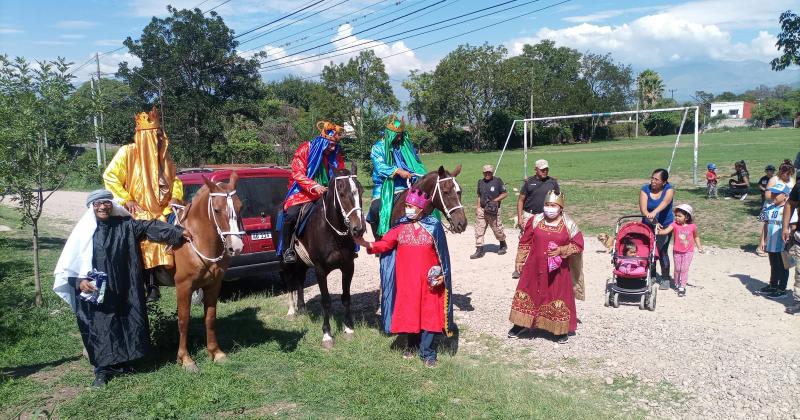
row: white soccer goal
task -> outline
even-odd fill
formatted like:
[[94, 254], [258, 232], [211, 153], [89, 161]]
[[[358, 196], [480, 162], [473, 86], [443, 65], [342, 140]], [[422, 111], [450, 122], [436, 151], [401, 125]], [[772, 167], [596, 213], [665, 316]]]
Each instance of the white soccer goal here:
[[692, 176], [694, 185], [698, 184], [697, 175], [698, 154], [699, 140], [699, 106], [682, 107], [653, 109], [614, 112], [567, 115], [548, 117], [540, 117], [517, 120], [513, 121], [496, 166], [495, 167], [495, 174], [498, 172], [502, 159], [517, 123], [523, 123], [524, 176], [527, 180], [528, 174], [528, 155], [529, 143], [533, 141], [532, 135], [529, 136], [529, 125], [538, 122], [585, 118], [602, 118], [623, 115], [636, 115], [637, 127], [638, 129], [638, 115], [641, 113], [668, 112], [683, 111], [683, 116], [669, 162], [667, 170], [670, 171], [689, 110], [694, 110], [694, 139], [693, 162]]

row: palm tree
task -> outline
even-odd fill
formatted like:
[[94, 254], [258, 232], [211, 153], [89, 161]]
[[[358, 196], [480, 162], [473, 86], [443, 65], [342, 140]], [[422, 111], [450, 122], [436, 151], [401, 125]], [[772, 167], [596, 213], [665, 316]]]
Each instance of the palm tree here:
[[639, 95], [642, 101], [644, 108], [650, 108], [661, 98], [664, 91], [664, 84], [659, 74], [653, 70], [647, 69], [640, 73], [637, 79]]

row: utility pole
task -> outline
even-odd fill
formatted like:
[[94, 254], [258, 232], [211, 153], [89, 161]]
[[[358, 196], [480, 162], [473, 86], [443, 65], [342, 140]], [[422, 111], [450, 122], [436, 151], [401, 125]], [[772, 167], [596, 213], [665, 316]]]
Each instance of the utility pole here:
[[[99, 132], [98, 131], [98, 118], [96, 112], [93, 116], [93, 120], [94, 130], [96, 145], [96, 153], [97, 167], [102, 168], [101, 152]], [[96, 106], [97, 100], [97, 95], [95, 90], [94, 75], [91, 78], [91, 86], [93, 101], [92, 101]]]
[[667, 89], [669, 90], [671, 95], [671, 99], [675, 100], [674, 99], [674, 92], [677, 90], [675, 89]]
[[[98, 129], [97, 122], [97, 115], [95, 115], [94, 120], [98, 161], [98, 167], [105, 167], [106, 162], [105, 149], [105, 142]], [[95, 99], [95, 103], [99, 108], [100, 94], [100, 83], [101, 75], [99, 57], [99, 52], [96, 52], [95, 56], [97, 75], [97, 89]], [[99, 109], [100, 129], [104, 128], [102, 109]]]

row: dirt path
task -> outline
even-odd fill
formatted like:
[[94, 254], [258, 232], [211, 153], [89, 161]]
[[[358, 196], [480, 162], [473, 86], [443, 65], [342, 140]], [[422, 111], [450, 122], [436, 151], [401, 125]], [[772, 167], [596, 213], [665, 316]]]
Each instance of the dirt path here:
[[[541, 337], [513, 340], [505, 338], [511, 299], [517, 282], [511, 278], [513, 251], [502, 257], [490, 252], [481, 260], [470, 260], [469, 255], [475, 250], [472, 228], [463, 234], [447, 235], [454, 269], [454, 299], [458, 324], [466, 328], [465, 341], [478, 341], [481, 334], [501, 339], [500, 357], [531, 365], [529, 372], [547, 376], [582, 375], [600, 383], [612, 384], [618, 395], [628, 397], [655, 417], [684, 418], [800, 418], [800, 408], [792, 397], [800, 394], [800, 317], [784, 314], [784, 306], [791, 304], [791, 298], [773, 301], [751, 294], [768, 280], [769, 268], [767, 259], [737, 250], [717, 249], [694, 257], [687, 297], [678, 298], [673, 291], [660, 291], [656, 312], [638, 310], [638, 306], [603, 307], [605, 279], [610, 276], [610, 257], [595, 238], [588, 238], [584, 257], [587, 299], [578, 303], [579, 327], [576, 335], [564, 346]], [[377, 287], [378, 259], [361, 253], [353, 284], [354, 292], [372, 291]], [[663, 390], [666, 395], [638, 395], [645, 388]], [[509, 246], [516, 249], [517, 235], [508, 231]], [[307, 300], [319, 294], [315, 285], [307, 289]], [[330, 283], [331, 293], [340, 293], [340, 282]]]
[[[56, 191], [45, 203], [43, 212], [43, 216], [55, 222], [59, 227], [69, 232], [74, 225], [86, 211], [87, 209], [85, 202], [88, 192], [74, 191]], [[10, 206], [16, 206], [7, 196], [0, 204]]]
[[[673, 291], [660, 291], [656, 312], [642, 311], [635, 306], [624, 306], [617, 309], [603, 307], [604, 284], [610, 273], [610, 257], [595, 238], [588, 238], [584, 258], [587, 300], [578, 304], [579, 325], [577, 334], [564, 346], [541, 337], [510, 341], [504, 337], [510, 325], [507, 319], [516, 281], [510, 278], [514, 252], [499, 256], [491, 252], [479, 260], [468, 260], [474, 249], [472, 227], [460, 235], [448, 235], [454, 271], [454, 299], [457, 321], [465, 330], [465, 350], [477, 342], [482, 334], [500, 339], [499, 357], [528, 364], [533, 375], [579, 375], [601, 383], [612, 382], [617, 394], [628, 397], [655, 417], [688, 418], [800, 418], [800, 407], [795, 400], [800, 393], [800, 317], [782, 313], [791, 298], [773, 301], [751, 294], [769, 280], [769, 265], [765, 258], [733, 249], [711, 249], [711, 253], [695, 255], [689, 282], [696, 287], [689, 287], [686, 298], [678, 298]], [[45, 205], [45, 216], [73, 223], [85, 212], [85, 192], [60, 191]], [[355, 293], [377, 290], [379, 260], [361, 251], [352, 288]], [[638, 395], [642, 388], [676, 390], [686, 398]], [[317, 286], [311, 286], [305, 294], [308, 301], [318, 294]], [[508, 230], [509, 247], [516, 249], [517, 236]], [[340, 281], [330, 281], [331, 293], [340, 293]]]

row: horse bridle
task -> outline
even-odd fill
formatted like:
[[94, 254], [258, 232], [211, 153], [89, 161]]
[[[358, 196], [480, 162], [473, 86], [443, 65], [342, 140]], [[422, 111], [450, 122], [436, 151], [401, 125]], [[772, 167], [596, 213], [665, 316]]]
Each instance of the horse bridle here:
[[[336, 208], [338, 203], [339, 210], [343, 218], [343, 221], [347, 229], [351, 228], [351, 224], [349, 218], [353, 212], [358, 212], [359, 217], [361, 217], [362, 210], [361, 208], [360, 197], [357, 197], [358, 193], [358, 189], [353, 179], [357, 179], [357, 175], [345, 175], [335, 177], [333, 181], [334, 199], [334, 208]], [[337, 187], [337, 181], [342, 180], [343, 179], [347, 179], [350, 185], [350, 190], [353, 195], [354, 206], [351, 210], [346, 212], [342, 204]], [[323, 212], [325, 220], [329, 227], [333, 230], [340, 236], [344, 236], [348, 235], [348, 231], [341, 231], [332, 225], [327, 216], [327, 209], [325, 199], [322, 199], [323, 207]]]
[[[238, 230], [233, 230], [234, 228], [238, 229], [238, 218], [236, 214], [233, 199], [236, 194], [236, 190], [222, 193], [209, 192], [208, 205], [208, 216], [213, 221], [219, 238], [223, 246], [223, 251], [219, 256], [212, 258], [205, 255], [195, 246], [192, 240], [188, 241], [191, 247], [200, 258], [211, 263], [215, 263], [221, 260], [227, 252], [225, 248], [225, 236], [229, 235], [241, 236], [246, 232]], [[226, 197], [226, 211], [228, 216], [229, 226], [228, 231], [223, 232], [214, 213], [213, 204], [213, 197]], [[173, 205], [173, 207], [184, 207], [182, 206]], [[176, 223], [180, 226], [180, 220]]]
[[440, 185], [446, 181], [452, 180], [454, 187], [455, 192], [457, 193], [461, 191], [460, 185], [457, 182], [453, 177], [449, 176], [445, 178], [440, 178], [437, 174], [437, 179], [435, 187], [432, 196], [433, 200], [438, 195], [443, 207], [445, 215], [448, 221], [452, 223], [451, 216], [452, 212], [458, 209], [462, 209], [463, 205], [461, 203], [459, 198], [458, 205], [452, 208], [448, 208], [444, 198], [442, 189]]

